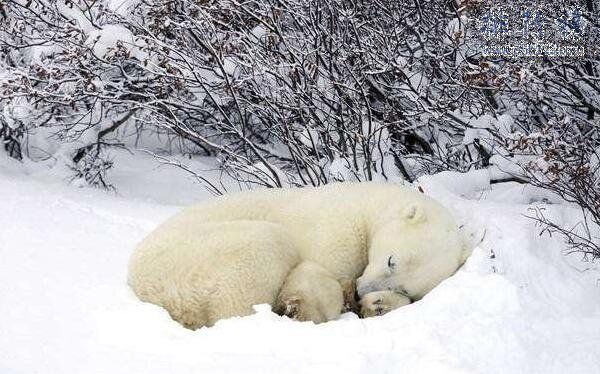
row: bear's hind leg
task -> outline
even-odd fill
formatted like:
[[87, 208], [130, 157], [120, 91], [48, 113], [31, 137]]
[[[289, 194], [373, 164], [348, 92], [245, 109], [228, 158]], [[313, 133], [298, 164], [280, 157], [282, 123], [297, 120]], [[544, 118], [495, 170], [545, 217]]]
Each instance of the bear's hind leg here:
[[344, 298], [342, 286], [329, 271], [314, 262], [304, 261], [294, 268], [287, 277], [278, 296], [273, 310], [277, 313], [301, 321], [311, 321], [319, 323], [337, 319], [339, 317], [344, 306]]

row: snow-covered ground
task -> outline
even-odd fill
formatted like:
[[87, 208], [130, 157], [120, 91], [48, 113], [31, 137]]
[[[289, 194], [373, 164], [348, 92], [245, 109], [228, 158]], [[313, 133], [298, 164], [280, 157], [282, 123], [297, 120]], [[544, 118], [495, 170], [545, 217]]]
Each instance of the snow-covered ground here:
[[[532, 202], [544, 196], [511, 182], [490, 187], [484, 172], [461, 175], [447, 173], [421, 179], [420, 187], [478, 227], [486, 229], [485, 238], [459, 273], [445, 281], [422, 300], [381, 317], [364, 320], [348, 313], [339, 321], [316, 325], [296, 322], [272, 314], [267, 306], [258, 306], [256, 315], [222, 321], [212, 328], [189, 331], [176, 324], [161, 308], [139, 302], [125, 284], [128, 258], [136, 243], [157, 225], [186, 204], [208, 197], [206, 193], [182, 172], [174, 168], [158, 167], [154, 161], [140, 155], [134, 160], [123, 155], [112, 176], [119, 189], [117, 194], [69, 186], [53, 171], [31, 167], [28, 173], [7, 159], [0, 158], [0, 373], [100, 374], [161, 373], [596, 373], [600, 372], [600, 267], [563, 254], [564, 247], [558, 238], [539, 237], [533, 222], [523, 216]], [[576, 211], [558, 203], [547, 207], [550, 214], [572, 220]]]

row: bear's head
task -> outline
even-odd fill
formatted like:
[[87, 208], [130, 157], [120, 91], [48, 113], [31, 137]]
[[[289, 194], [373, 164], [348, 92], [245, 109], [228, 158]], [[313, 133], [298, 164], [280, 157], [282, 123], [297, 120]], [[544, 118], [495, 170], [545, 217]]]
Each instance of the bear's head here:
[[419, 299], [442, 281], [453, 274], [464, 261], [464, 243], [458, 228], [451, 216], [444, 211], [426, 210], [420, 205], [415, 204], [387, 215], [372, 236], [370, 241], [367, 265], [362, 275], [357, 281], [357, 291], [360, 297], [371, 292], [389, 290], [405, 295], [414, 301]]

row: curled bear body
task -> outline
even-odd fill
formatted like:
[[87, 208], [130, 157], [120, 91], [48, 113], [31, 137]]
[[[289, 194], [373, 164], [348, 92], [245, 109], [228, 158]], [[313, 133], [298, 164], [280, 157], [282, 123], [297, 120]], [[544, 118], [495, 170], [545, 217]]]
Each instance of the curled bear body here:
[[[402, 296], [399, 306], [419, 299], [440, 282], [454, 273], [468, 255], [469, 250], [452, 215], [438, 203], [413, 189], [396, 185], [369, 182], [365, 183], [340, 183], [314, 188], [271, 189], [237, 193], [213, 199], [185, 209], [161, 225], [138, 245], [132, 256], [129, 267], [129, 284], [140, 299], [165, 307], [175, 320], [190, 328], [212, 325], [220, 319], [252, 313], [252, 305], [263, 303], [278, 305], [278, 309], [292, 311], [298, 319], [320, 322], [337, 318], [340, 313], [340, 293], [347, 293], [346, 286], [357, 281], [358, 294], [366, 300], [360, 304], [370, 315], [393, 309], [394, 305], [379, 306], [399, 297], [373, 297], [387, 292]], [[317, 289], [320, 284], [328, 289]]]

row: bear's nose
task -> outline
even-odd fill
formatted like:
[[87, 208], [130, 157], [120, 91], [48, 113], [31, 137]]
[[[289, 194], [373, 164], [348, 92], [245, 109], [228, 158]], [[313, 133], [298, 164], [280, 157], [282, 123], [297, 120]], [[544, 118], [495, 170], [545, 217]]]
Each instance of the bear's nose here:
[[362, 298], [365, 294], [375, 291], [374, 283], [370, 282], [365, 282], [363, 279], [359, 278], [357, 280], [357, 291], [358, 295]]

